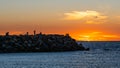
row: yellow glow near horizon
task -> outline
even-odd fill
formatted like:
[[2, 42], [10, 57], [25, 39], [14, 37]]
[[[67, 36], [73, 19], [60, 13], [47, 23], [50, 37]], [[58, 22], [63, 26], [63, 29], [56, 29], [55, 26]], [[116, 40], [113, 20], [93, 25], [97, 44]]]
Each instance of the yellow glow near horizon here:
[[85, 41], [111, 41], [112, 38], [112, 40], [116, 39], [120, 39], [120, 37], [116, 35], [104, 34], [101, 32], [93, 32], [89, 33], [80, 35], [79, 36], [78, 40]]
[[[119, 41], [120, 37], [118, 36], [120, 35], [108, 34], [101, 32], [84, 32], [80, 34], [75, 33], [77, 34], [70, 33], [70, 36], [75, 39], [79, 41]], [[14, 31], [16, 32], [10, 32], [10, 35], [17, 35], [24, 34], [27, 32], [20, 32]], [[33, 34], [33, 32], [29, 32], [29, 34]], [[2, 34], [2, 35], [6, 35], [4, 34], [6, 33]], [[48, 34], [50, 33], [45, 33]], [[53, 33], [52, 32], [52, 34], [53, 34]], [[64, 34], [64, 33], [63, 32], [63, 34]]]

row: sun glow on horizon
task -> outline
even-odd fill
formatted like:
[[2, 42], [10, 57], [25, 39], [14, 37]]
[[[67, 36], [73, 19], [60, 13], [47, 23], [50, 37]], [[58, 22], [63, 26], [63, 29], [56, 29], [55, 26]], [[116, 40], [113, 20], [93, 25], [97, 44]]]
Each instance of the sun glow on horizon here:
[[119, 41], [115, 39], [120, 39], [120, 37], [118, 35], [106, 34], [105, 34], [101, 32], [92, 32], [90, 33], [86, 33], [79, 35], [79, 36], [78, 40], [83, 41], [110, 41], [114, 40], [115, 41]]
[[[79, 34], [72, 34], [71, 32], [70, 35], [72, 38], [76, 39], [77, 41], [119, 41], [120, 38], [119, 35], [115, 35], [115, 34], [107, 34], [107, 33], [103, 33], [103, 32], [84, 32]], [[20, 35], [23, 34], [23, 35], [26, 34], [26, 32], [19, 32], [20, 31], [10, 32], [9, 34], [11, 35]], [[33, 32], [29, 32], [30, 35], [33, 34]], [[0, 35], [5, 35], [5, 33], [4, 34], [0, 34]], [[61, 33], [61, 34], [64, 34], [65, 35], [66, 33]], [[45, 33], [45, 34], [49, 34], [49, 33]], [[54, 34], [54, 33], [51, 33]], [[38, 32], [37, 32], [38, 33]], [[60, 34], [60, 33], [59, 34]]]

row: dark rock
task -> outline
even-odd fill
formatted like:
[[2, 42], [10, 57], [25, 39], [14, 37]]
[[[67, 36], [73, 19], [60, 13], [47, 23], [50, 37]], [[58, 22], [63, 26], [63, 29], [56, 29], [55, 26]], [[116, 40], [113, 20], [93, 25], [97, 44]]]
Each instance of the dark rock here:
[[41, 34], [36, 34], [36, 31], [34, 31], [34, 35], [29, 35], [27, 31], [26, 35], [9, 35], [9, 33], [5, 33], [7, 34], [4, 36], [0, 36], [0, 53], [5, 52], [41, 52], [45, 51], [49, 52], [54, 51], [66, 51], [81, 50], [89, 50], [89, 48], [85, 49], [87, 48], [84, 48], [82, 44], [77, 44], [77, 42], [68, 35], [70, 34], [63, 35], [51, 34], [47, 35], [40, 33]]

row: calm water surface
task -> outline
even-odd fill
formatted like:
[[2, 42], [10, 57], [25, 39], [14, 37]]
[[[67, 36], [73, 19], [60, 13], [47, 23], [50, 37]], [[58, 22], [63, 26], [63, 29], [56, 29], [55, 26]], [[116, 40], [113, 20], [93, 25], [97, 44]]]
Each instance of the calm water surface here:
[[[64, 52], [58, 52], [42, 53], [10, 53], [0, 54], [0, 68], [119, 68], [120, 66], [120, 56], [119, 45], [120, 47], [119, 43], [114, 42], [113, 42], [111, 46], [111, 43], [94, 43], [96, 44], [92, 43], [84, 42], [83, 43], [86, 47], [90, 47], [92, 49], [89, 51], [80, 51]], [[97, 44], [101, 44], [97, 46], [96, 46]], [[114, 46], [112, 46], [113, 44], [114, 43]], [[113, 48], [113, 50], [110, 49]], [[109, 48], [108, 46], [109, 44]]]

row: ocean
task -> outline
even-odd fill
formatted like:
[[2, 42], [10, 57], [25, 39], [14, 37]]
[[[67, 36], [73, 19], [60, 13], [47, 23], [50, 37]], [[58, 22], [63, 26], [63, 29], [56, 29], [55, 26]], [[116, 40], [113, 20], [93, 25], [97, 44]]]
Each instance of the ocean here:
[[77, 51], [61, 52], [50, 52], [34, 53], [1, 53], [0, 56], [0, 68], [119, 68], [120, 66], [120, 42], [79, 42], [77, 43], [82, 43], [86, 48], [90, 48], [90, 51]]

